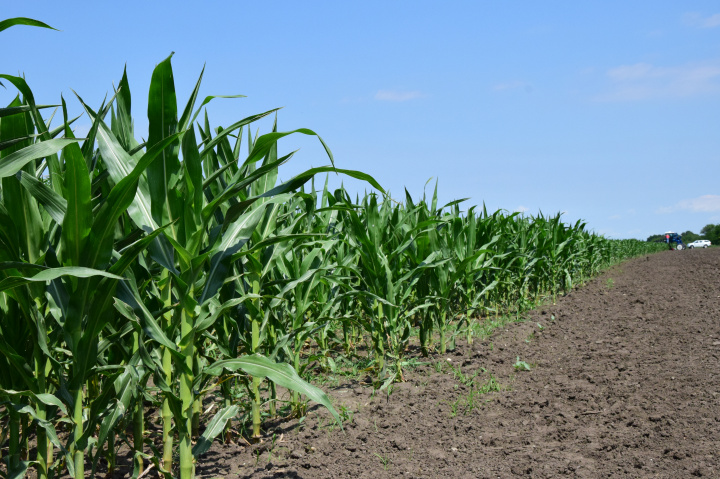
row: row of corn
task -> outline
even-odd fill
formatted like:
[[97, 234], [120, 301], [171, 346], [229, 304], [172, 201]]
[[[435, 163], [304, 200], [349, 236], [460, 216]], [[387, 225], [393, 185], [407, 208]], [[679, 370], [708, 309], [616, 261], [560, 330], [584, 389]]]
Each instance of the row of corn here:
[[[475, 326], [486, 317], [517, 311], [570, 289], [612, 263], [659, 247], [633, 240], [610, 240], [587, 231], [584, 224], [564, 225], [559, 215], [530, 217], [471, 208], [461, 212], [459, 201], [438, 208], [436, 197], [394, 202], [373, 178], [360, 172], [335, 168], [327, 145], [329, 166], [309, 169], [285, 182], [278, 181], [278, 169], [294, 155], [279, 155], [277, 141], [291, 134], [318, 136], [308, 129], [252, 135], [252, 125], [276, 110], [247, 117], [227, 127], [212, 127], [204, 107], [213, 97], [197, 102], [202, 75], [184, 105], [177, 102], [171, 63], [168, 57], [153, 72], [148, 99], [149, 131], [140, 142], [132, 124], [130, 88], [125, 73], [107, 101], [95, 108], [76, 97], [92, 127], [84, 139], [75, 138], [64, 98], [56, 105], [38, 105], [24, 78], [0, 74], [0, 80], [19, 94], [0, 114], [0, 471], [3, 477], [16, 478], [33, 471], [39, 479], [69, 475], [75, 477], [115, 470], [118, 451], [132, 451], [134, 478], [151, 466], [167, 477], [193, 478], [195, 465], [215, 440], [229, 441], [238, 434], [260, 439], [265, 417], [303, 413], [308, 399], [324, 405], [339, 419], [327, 395], [300, 376], [321, 368], [332, 368], [339, 358], [362, 358], [381, 382], [401, 381], [409, 345], [417, 343], [423, 355], [447, 350], [459, 337], [471, 343]], [[354, 199], [343, 189], [314, 188], [316, 174], [340, 174], [366, 181], [380, 193]], [[13, 19], [1, 23], [3, 28], [33, 21]]]

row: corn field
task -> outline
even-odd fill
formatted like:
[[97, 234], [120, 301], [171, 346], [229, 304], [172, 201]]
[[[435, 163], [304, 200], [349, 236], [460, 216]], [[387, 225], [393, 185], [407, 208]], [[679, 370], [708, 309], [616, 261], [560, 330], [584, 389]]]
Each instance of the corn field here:
[[[412, 346], [425, 356], [452, 348], [458, 338], [471, 343], [478, 325], [491, 316], [515, 314], [569, 291], [615, 262], [664, 248], [635, 240], [610, 240], [587, 230], [584, 223], [564, 224], [559, 216], [527, 216], [473, 207], [461, 211], [462, 200], [439, 207], [436, 189], [431, 198], [393, 200], [375, 179], [361, 172], [336, 168], [330, 149], [311, 129], [277, 130], [259, 134], [253, 123], [277, 114], [276, 109], [250, 116], [225, 127], [213, 127], [204, 108], [215, 96], [198, 102], [202, 73], [188, 99], [178, 103], [170, 56], [153, 70], [148, 100], [148, 132], [135, 133], [129, 79], [123, 74], [111, 98], [94, 108], [75, 96], [92, 126], [85, 138], [75, 138], [64, 97], [55, 105], [37, 105], [30, 87], [22, 77], [2, 74], [0, 81], [19, 95], [0, 112], [0, 448], [2, 477], [15, 478], [31, 473], [41, 478], [114, 472], [119, 450], [132, 450], [134, 478], [150, 467], [166, 477], [193, 478], [195, 465], [214, 441], [261, 438], [263, 422], [274, 417], [305, 414], [308, 400], [322, 404], [340, 421], [328, 395], [308, 382], [314, 373], [333, 370], [341, 359], [362, 361], [380, 385], [400, 381]], [[328, 166], [311, 168], [285, 182], [278, 181], [280, 167], [294, 156], [278, 152], [277, 141], [290, 135], [314, 135], [326, 149]], [[322, 174], [339, 174], [362, 180], [379, 192], [354, 198], [345, 190], [316, 187]], [[0, 21], [0, 31], [14, 25], [47, 26], [27, 18]]]

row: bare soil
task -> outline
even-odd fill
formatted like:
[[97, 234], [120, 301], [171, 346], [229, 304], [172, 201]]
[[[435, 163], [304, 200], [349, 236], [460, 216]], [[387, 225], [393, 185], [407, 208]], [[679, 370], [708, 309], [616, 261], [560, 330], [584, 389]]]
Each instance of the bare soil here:
[[[395, 477], [437, 478], [576, 477], [580, 478], [623, 477], [643, 478], [720, 477], [720, 255], [720, 249], [669, 251], [625, 262], [552, 304], [528, 313], [524, 322], [507, 324], [485, 340], [459, 345], [455, 351], [428, 359], [429, 364], [406, 372], [406, 383], [396, 384], [391, 394], [375, 394], [361, 380], [328, 390], [347, 418], [343, 429], [333, 426], [326, 411], [314, 407], [300, 426], [294, 419], [268, 426], [263, 443], [243, 446], [215, 444], [198, 466], [197, 476], [247, 478], [378, 478]], [[492, 385], [491, 374], [502, 390], [475, 395], [481, 385]], [[515, 369], [518, 357], [530, 367], [529, 372]], [[477, 373], [474, 386], [466, 379]]]

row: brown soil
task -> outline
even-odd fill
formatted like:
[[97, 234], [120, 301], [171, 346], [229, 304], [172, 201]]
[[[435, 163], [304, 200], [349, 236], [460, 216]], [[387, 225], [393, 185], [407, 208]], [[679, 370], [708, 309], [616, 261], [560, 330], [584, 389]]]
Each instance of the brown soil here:
[[[383, 392], [372, 397], [372, 389], [356, 382], [328, 390], [336, 403], [353, 412], [342, 431], [331, 423], [326, 412], [315, 407], [299, 428], [294, 420], [270, 426], [264, 443], [250, 446], [214, 445], [198, 466], [197, 476], [255, 478], [288, 477], [304, 478], [465, 477], [469, 478], [540, 477], [720, 477], [720, 375], [720, 247], [705, 250], [665, 252], [623, 263], [551, 305], [526, 314], [528, 321], [508, 324], [486, 340], [460, 346], [449, 354], [430, 358], [431, 364], [406, 372], [407, 383], [397, 384], [390, 396]], [[450, 364], [468, 376], [480, 370], [475, 384], [484, 385], [493, 375], [504, 389], [479, 396], [469, 405], [470, 390], [453, 371]], [[513, 366], [518, 357], [531, 366], [531, 371], [517, 371]], [[452, 405], [459, 400], [455, 415]]]

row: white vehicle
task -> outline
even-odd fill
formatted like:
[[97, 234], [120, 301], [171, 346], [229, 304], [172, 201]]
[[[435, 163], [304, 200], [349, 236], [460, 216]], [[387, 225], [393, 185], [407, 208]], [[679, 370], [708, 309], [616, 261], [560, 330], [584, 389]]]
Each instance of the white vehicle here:
[[709, 240], [697, 240], [688, 244], [688, 248], [692, 249], [695, 248], [706, 248], [712, 244]]

